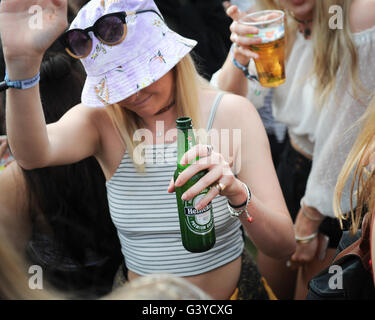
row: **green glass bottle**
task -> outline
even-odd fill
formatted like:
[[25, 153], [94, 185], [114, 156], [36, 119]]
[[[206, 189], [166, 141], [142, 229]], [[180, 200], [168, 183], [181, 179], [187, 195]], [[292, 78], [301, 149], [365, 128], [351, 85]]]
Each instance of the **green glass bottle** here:
[[[204, 208], [196, 211], [195, 206], [208, 192], [210, 188], [207, 188], [191, 200], [187, 201], [183, 201], [181, 198], [184, 192], [190, 188], [206, 174], [207, 169], [196, 174], [181, 187], [176, 187], [176, 193], [182, 242], [185, 249], [191, 252], [203, 252], [211, 249], [214, 245], [216, 240], [212, 207], [212, 203], [210, 203]], [[176, 181], [180, 173], [186, 169], [189, 165], [183, 166], [180, 163], [182, 156], [196, 144], [195, 137], [192, 128], [192, 120], [187, 117], [183, 117], [176, 120], [177, 125], [178, 137], [177, 141], [178, 147], [177, 168], [174, 175], [174, 181]]]

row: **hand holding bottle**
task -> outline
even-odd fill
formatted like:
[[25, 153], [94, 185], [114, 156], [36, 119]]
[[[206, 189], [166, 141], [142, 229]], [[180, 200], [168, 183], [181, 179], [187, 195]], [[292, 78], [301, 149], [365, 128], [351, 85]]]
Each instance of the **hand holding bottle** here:
[[184, 200], [189, 200], [193, 198], [203, 190], [210, 187], [210, 190], [207, 194], [198, 204], [196, 209], [204, 208], [209, 203], [220, 193], [221, 195], [226, 196], [230, 203], [234, 205], [239, 205], [247, 200], [247, 192], [243, 185], [243, 183], [235, 177], [231, 169], [231, 165], [226, 161], [222, 155], [212, 150], [211, 146], [199, 144], [190, 149], [182, 158], [180, 162], [181, 165], [186, 165], [190, 163], [191, 165], [184, 170], [179, 176], [174, 184], [172, 180], [168, 190], [170, 193], [175, 191], [175, 187], [183, 186], [189, 179], [199, 172], [207, 170], [207, 173], [193, 186], [185, 192], [182, 196]]

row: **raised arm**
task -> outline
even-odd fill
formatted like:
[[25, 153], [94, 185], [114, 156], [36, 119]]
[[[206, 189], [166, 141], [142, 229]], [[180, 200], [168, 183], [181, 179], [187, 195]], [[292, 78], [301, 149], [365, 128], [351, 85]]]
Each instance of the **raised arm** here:
[[233, 56], [242, 66], [247, 66], [252, 58], [256, 59], [258, 55], [247, 48], [252, 44], [260, 43], [256, 38], [245, 37], [246, 35], [253, 34], [257, 34], [258, 32], [257, 28], [242, 25], [237, 22], [246, 13], [240, 12], [236, 6], [230, 6], [226, 13], [234, 20], [230, 28], [231, 32], [231, 41], [236, 45], [229, 54], [222, 68], [217, 80], [219, 89], [226, 91], [246, 97], [248, 93], [248, 80], [244, 75], [243, 71], [236, 67], [233, 62]]
[[[6, 116], [7, 132], [10, 146], [15, 157], [20, 165], [26, 169], [31, 169], [41, 167], [75, 162], [94, 154], [97, 146], [98, 137], [95, 125], [90, 122], [88, 109], [81, 106], [74, 108], [56, 124], [51, 125], [47, 127], [44, 117], [38, 85], [26, 90], [12, 89], [7, 90]], [[8, 77], [12, 81], [29, 79], [38, 74], [44, 53], [64, 30], [67, 26], [67, 0], [41, 0], [37, 1], [19, 0], [3, 0], [0, 4], [0, 33], [2, 41]], [[38, 16], [31, 15], [29, 11], [32, 6], [40, 11]], [[40, 17], [40, 28], [31, 22]]]

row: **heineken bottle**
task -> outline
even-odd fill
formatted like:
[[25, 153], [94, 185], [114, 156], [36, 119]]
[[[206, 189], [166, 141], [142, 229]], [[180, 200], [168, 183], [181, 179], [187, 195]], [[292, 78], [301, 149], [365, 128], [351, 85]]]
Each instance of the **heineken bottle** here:
[[[207, 169], [196, 174], [181, 187], [176, 187], [176, 194], [182, 240], [183, 245], [189, 252], [203, 252], [208, 250], [214, 246], [216, 240], [213, 216], [212, 203], [210, 203], [202, 209], [198, 210], [195, 207], [198, 202], [208, 193], [209, 189], [208, 187], [189, 201], [184, 201], [181, 199], [182, 195], [204, 176], [207, 172]], [[178, 135], [178, 147], [177, 168], [174, 175], [174, 181], [176, 181], [180, 173], [190, 165], [181, 166], [180, 162], [184, 154], [196, 144], [195, 137], [192, 128], [192, 120], [187, 117], [176, 119]]]

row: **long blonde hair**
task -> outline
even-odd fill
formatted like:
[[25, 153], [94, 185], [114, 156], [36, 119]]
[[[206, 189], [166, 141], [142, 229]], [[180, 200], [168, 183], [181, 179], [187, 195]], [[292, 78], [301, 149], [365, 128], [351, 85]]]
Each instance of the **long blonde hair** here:
[[[175, 101], [177, 109], [177, 117], [186, 116], [191, 118], [195, 126], [200, 128], [202, 126], [199, 115], [199, 95], [198, 97], [199, 88], [208, 87], [207, 82], [198, 74], [191, 56], [188, 54], [177, 64], [174, 70], [175, 74]], [[106, 110], [115, 126], [119, 131], [125, 146], [129, 154], [132, 158], [134, 164], [138, 171], [143, 171], [143, 166], [133, 158], [135, 149], [138, 143], [138, 139], [134, 136], [137, 130], [142, 128], [141, 119], [133, 112], [116, 104], [107, 107]]]
[[[351, 230], [354, 234], [360, 226], [362, 214], [364, 209], [368, 209], [372, 213], [375, 208], [375, 169], [371, 173], [364, 165], [364, 160], [371, 152], [375, 152], [374, 146], [375, 140], [375, 97], [360, 120], [364, 124], [362, 130], [357, 139], [343, 167], [338, 179], [335, 190], [334, 199], [334, 211], [341, 223], [348, 218], [342, 211], [340, 205], [344, 188], [347, 182], [351, 183], [350, 200], [350, 207], [351, 205], [350, 215], [352, 222]], [[356, 198], [356, 209], [354, 209], [353, 202], [353, 198]]]
[[[313, 72], [317, 79], [316, 90], [316, 100], [318, 103], [318, 107], [322, 107], [327, 101], [330, 95], [335, 88], [339, 69], [343, 66], [351, 66], [345, 75], [350, 81], [354, 97], [359, 100], [359, 91], [364, 90], [360, 82], [358, 75], [358, 54], [354, 43], [352, 37], [350, 22], [351, 1], [343, 0], [325, 0], [323, 1], [316, 1], [314, 9], [314, 14], [312, 40], [314, 47], [314, 51]], [[341, 7], [343, 12], [343, 29], [334, 29], [329, 26], [330, 20], [332, 16], [329, 9], [334, 6]]]

